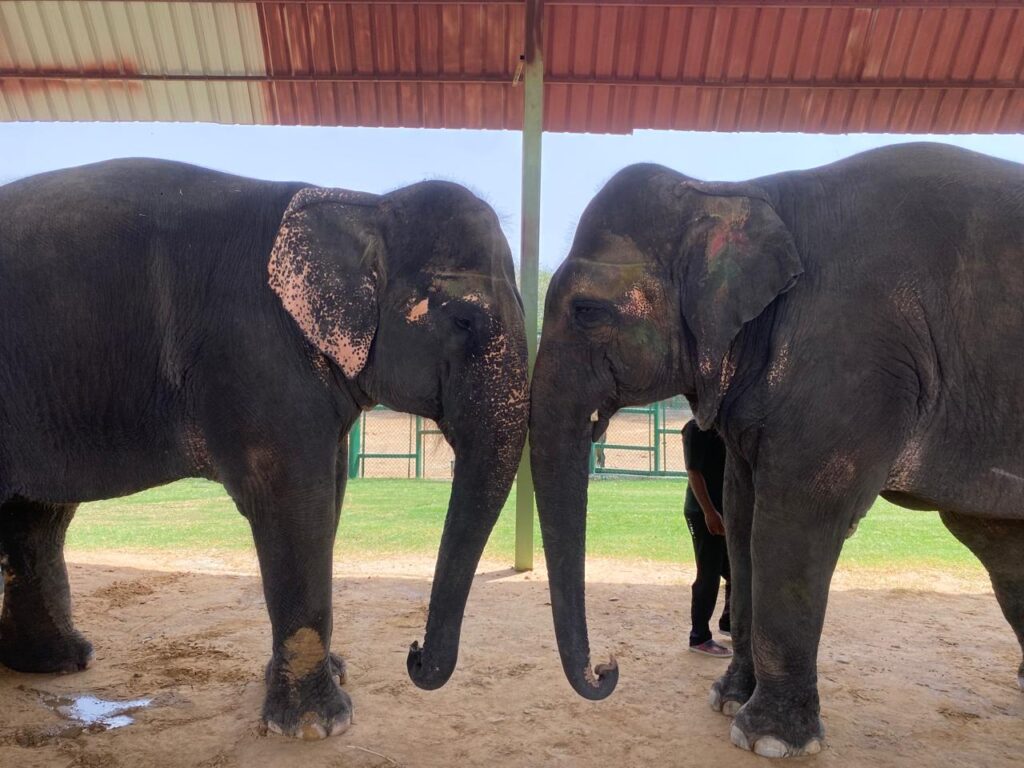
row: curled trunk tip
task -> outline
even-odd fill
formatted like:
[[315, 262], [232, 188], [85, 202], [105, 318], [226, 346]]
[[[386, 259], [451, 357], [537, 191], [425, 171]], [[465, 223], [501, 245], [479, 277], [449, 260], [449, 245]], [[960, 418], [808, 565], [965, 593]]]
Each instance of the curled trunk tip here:
[[610, 656], [608, 663], [596, 665], [592, 670], [589, 661], [583, 666], [583, 678], [582, 685], [574, 685], [575, 690], [582, 696], [589, 700], [601, 700], [609, 696], [616, 688], [619, 675], [618, 663], [614, 656]]
[[418, 687], [425, 690], [435, 690], [444, 686], [454, 672], [455, 664], [446, 662], [441, 664], [427, 656], [426, 647], [421, 647], [418, 641], [414, 641], [410, 647], [407, 658], [407, 668], [410, 679]]

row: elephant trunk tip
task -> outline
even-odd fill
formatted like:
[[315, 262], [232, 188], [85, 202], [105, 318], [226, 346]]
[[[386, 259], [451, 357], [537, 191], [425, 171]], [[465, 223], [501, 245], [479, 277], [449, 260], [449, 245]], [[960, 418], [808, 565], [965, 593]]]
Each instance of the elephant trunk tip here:
[[407, 668], [410, 679], [419, 688], [426, 690], [435, 690], [441, 688], [450, 678], [454, 671], [455, 665], [454, 661], [441, 663], [429, 656], [426, 647], [421, 647], [418, 641], [414, 641], [410, 646], [407, 658]]
[[570, 681], [577, 693], [586, 699], [594, 701], [605, 699], [615, 690], [619, 676], [619, 670], [617, 660], [612, 655], [607, 663], [597, 665], [591, 670], [589, 659], [582, 669], [582, 675], [578, 677], [570, 677]]

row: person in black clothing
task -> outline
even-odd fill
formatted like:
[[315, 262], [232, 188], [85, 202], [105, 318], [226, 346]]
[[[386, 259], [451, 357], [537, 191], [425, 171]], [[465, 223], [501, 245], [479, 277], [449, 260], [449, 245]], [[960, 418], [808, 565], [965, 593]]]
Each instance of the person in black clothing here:
[[732, 651], [713, 640], [710, 623], [718, 596], [720, 580], [726, 581], [725, 606], [719, 621], [719, 629], [723, 635], [730, 636], [729, 602], [730, 598], [729, 565], [721, 511], [726, 452], [724, 444], [714, 431], [701, 432], [694, 420], [687, 423], [682, 431], [685, 464], [689, 476], [684, 506], [684, 514], [693, 542], [698, 576], [692, 585], [691, 626], [688, 650], [708, 655], [726, 658], [732, 656]]

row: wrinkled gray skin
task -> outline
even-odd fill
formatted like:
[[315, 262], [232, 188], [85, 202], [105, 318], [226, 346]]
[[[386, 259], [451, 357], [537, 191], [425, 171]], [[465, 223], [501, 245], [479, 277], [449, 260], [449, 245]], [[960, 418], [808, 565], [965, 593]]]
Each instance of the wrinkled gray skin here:
[[553, 616], [564, 669], [573, 688], [590, 699], [609, 695], [619, 674], [614, 663], [591, 672], [584, 601], [584, 562], [588, 447], [617, 409], [682, 394], [688, 398], [702, 429], [717, 429], [728, 445], [724, 508], [733, 579], [732, 626], [735, 654], [727, 672], [712, 687], [711, 706], [734, 716], [732, 742], [770, 757], [817, 753], [823, 738], [816, 681], [816, 658], [831, 577], [844, 539], [879, 494], [907, 508], [941, 510], [942, 521], [986, 566], [1004, 614], [1024, 646], [1024, 366], [1024, 167], [942, 145], [916, 144], [872, 151], [826, 167], [735, 184], [697, 182], [660, 165], [626, 167], [594, 198], [582, 218], [569, 256], [551, 282], [532, 390], [531, 430], [532, 464], [550, 579]]
[[73, 627], [63, 539], [78, 502], [120, 496], [186, 476], [221, 481], [252, 528], [273, 632], [263, 719], [269, 729], [305, 739], [340, 733], [351, 723], [351, 701], [338, 684], [344, 664], [330, 652], [332, 628], [331, 575], [333, 543], [347, 476], [347, 432], [362, 410], [378, 402], [436, 420], [455, 453], [454, 481], [435, 572], [424, 644], [408, 653], [408, 674], [422, 688], [441, 687], [455, 669], [464, 608], [478, 560], [511, 485], [523, 449], [528, 413], [524, 320], [511, 255], [493, 210], [460, 185], [423, 182], [383, 195], [246, 179], [178, 163], [139, 159], [113, 161], [31, 177], [0, 187], [0, 556], [7, 585], [0, 622], [0, 663], [23, 672], [74, 672], [89, 665], [93, 646]]

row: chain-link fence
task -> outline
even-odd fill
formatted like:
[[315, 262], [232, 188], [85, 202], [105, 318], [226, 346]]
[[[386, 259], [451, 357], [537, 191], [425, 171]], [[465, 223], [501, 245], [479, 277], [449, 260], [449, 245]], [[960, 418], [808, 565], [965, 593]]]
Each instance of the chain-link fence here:
[[441, 435], [435, 422], [378, 406], [370, 411], [363, 413], [349, 434], [349, 477], [452, 479], [454, 455], [450, 447]]
[[[454, 455], [432, 421], [378, 407], [362, 415], [350, 434], [349, 477], [391, 477], [448, 479], [452, 477]], [[627, 474], [651, 476], [683, 475], [685, 471], [680, 431], [691, 415], [685, 399], [676, 398], [644, 407], [623, 409], [614, 416], [602, 441], [591, 446], [590, 474]]]
[[607, 431], [600, 441], [591, 445], [590, 474], [626, 474], [652, 476], [672, 476], [686, 474], [680, 432], [692, 414], [683, 398], [674, 398], [647, 406], [621, 409], [610, 421]]

